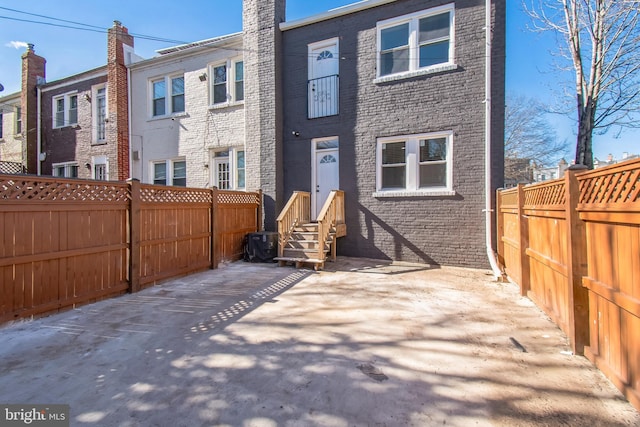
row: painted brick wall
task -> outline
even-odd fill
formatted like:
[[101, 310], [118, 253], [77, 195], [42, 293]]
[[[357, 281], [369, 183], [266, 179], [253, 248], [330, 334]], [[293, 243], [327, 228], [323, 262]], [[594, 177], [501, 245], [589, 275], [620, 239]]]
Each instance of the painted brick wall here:
[[[284, 32], [284, 133], [284, 141], [285, 201], [294, 190], [310, 191], [311, 139], [337, 135], [340, 139], [340, 186], [346, 193], [348, 236], [340, 240], [339, 253], [344, 255], [424, 262], [434, 264], [480, 267], [488, 266], [485, 247], [484, 196], [484, 48], [484, 0], [460, 0], [455, 3], [456, 70], [376, 85], [376, 22], [448, 3], [440, 1], [408, 0], [396, 2]], [[453, 130], [453, 187], [456, 196], [432, 197], [374, 198], [376, 174], [376, 138], [446, 130]], [[310, 120], [306, 119], [307, 44], [333, 37], [340, 38], [340, 115]], [[493, 97], [494, 123], [495, 187], [501, 184], [502, 113], [504, 106], [504, 30], [493, 33], [497, 38], [495, 58], [498, 62], [495, 72]], [[504, 21], [504, 0], [498, 0], [499, 19]], [[290, 134], [293, 129], [301, 133], [297, 138]]]
[[21, 105], [20, 92], [9, 96], [0, 98], [0, 108], [2, 112], [3, 129], [3, 133], [0, 139], [0, 161], [4, 161], [22, 163], [23, 159], [23, 153], [22, 149], [23, 143], [23, 136], [15, 134], [15, 130], [16, 112], [15, 107]]
[[280, 67], [282, 63], [281, 34], [277, 25], [285, 18], [285, 0], [244, 0], [243, 5], [243, 22], [245, 70], [245, 107], [247, 190], [262, 189], [264, 196], [264, 230], [275, 230], [275, 219], [285, 202], [283, 198], [282, 141], [282, 96]]

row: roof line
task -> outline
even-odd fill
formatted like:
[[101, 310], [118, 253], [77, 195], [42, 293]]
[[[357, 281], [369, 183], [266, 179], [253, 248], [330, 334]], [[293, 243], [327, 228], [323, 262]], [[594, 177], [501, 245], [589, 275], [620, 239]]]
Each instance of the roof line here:
[[367, 9], [394, 2], [397, 0], [363, 0], [358, 2], [307, 17], [291, 21], [280, 23], [280, 30], [284, 31], [308, 25], [330, 19], [361, 11]]

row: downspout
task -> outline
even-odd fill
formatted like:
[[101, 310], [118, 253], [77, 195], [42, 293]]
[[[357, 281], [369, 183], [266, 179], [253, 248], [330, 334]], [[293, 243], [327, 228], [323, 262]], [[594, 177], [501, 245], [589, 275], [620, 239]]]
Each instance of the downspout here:
[[128, 154], [130, 158], [129, 163], [129, 179], [133, 178], [133, 167], [132, 130], [131, 132], [132, 126], [131, 117], [132, 119], [131, 106], [132, 93], [131, 84], [131, 70], [127, 65], [127, 103], [128, 127]]
[[485, 5], [485, 35], [486, 39], [485, 54], [485, 208], [486, 250], [491, 269], [495, 277], [500, 278], [502, 274], [497, 262], [492, 244], [493, 227], [492, 214], [493, 210], [492, 206], [491, 175], [491, 166], [492, 162], [491, 153], [491, 110], [492, 106], [491, 99], [491, 81], [492, 69], [491, 65], [492, 49], [492, 22], [491, 18], [492, 0], [486, 0]]
[[36, 134], [37, 142], [37, 175], [40, 176], [41, 174], [41, 165], [42, 161], [41, 154], [42, 153], [41, 140], [41, 88], [38, 86], [36, 86], [37, 98], [37, 119], [36, 126], [37, 136]]

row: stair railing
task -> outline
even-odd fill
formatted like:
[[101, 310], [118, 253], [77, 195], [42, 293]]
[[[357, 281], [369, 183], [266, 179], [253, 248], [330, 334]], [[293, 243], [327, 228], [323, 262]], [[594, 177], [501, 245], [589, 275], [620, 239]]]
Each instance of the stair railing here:
[[284, 208], [281, 212], [277, 219], [278, 235], [278, 257], [283, 257], [284, 253], [284, 248], [294, 228], [298, 225], [310, 222], [310, 193], [295, 190]]
[[317, 218], [318, 226], [318, 260], [324, 260], [324, 248], [327, 240], [331, 232], [335, 228], [337, 224], [343, 224], [345, 220], [344, 207], [344, 191], [340, 190], [332, 190], [329, 195], [324, 205]]

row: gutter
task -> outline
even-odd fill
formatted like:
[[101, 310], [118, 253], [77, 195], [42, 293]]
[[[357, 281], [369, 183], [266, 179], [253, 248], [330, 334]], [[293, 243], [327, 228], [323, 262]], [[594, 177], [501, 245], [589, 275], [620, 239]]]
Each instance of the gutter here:
[[486, 245], [487, 256], [493, 273], [496, 279], [502, 277], [502, 273], [498, 265], [492, 245], [492, 239], [494, 228], [492, 218], [491, 183], [491, 165], [492, 161], [491, 154], [491, 110], [492, 106], [491, 99], [491, 81], [492, 65], [491, 61], [492, 49], [492, 26], [491, 18], [492, 0], [485, 0], [485, 35], [486, 39], [485, 54], [485, 207], [484, 211], [485, 215]]

